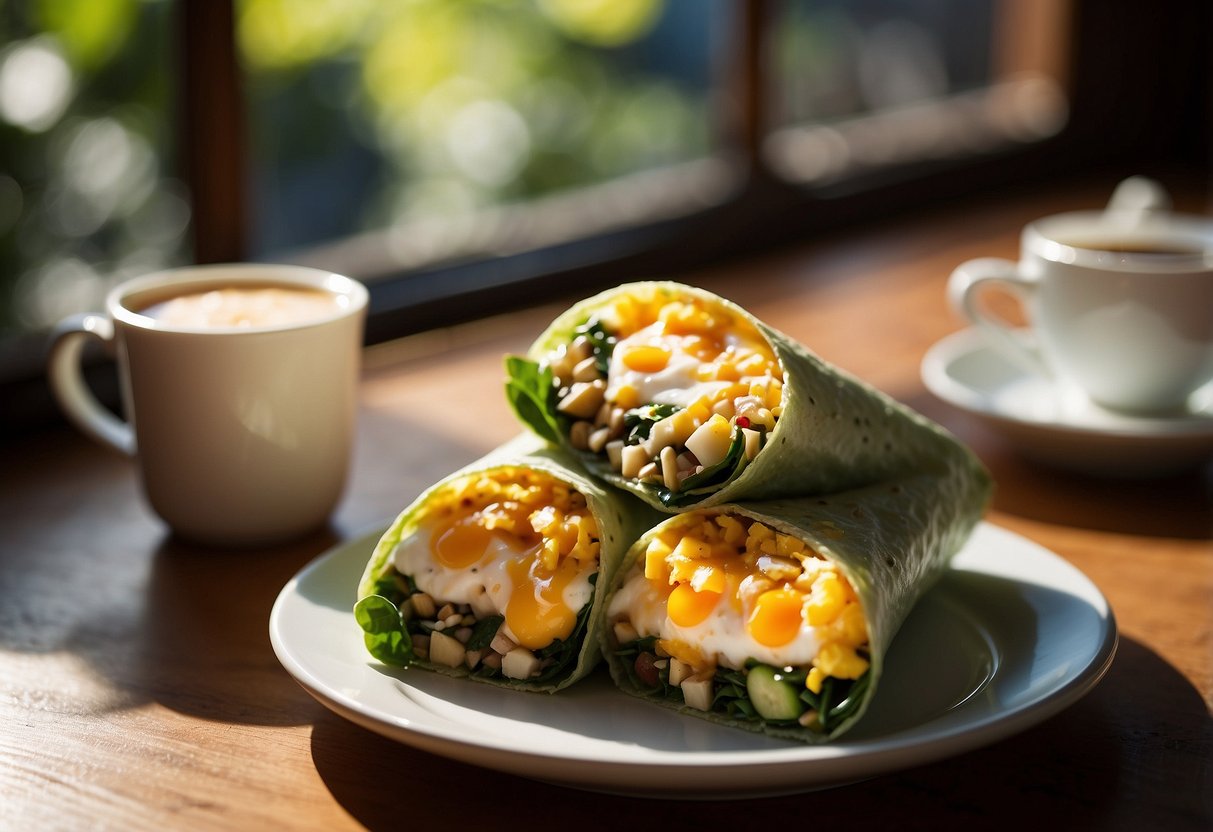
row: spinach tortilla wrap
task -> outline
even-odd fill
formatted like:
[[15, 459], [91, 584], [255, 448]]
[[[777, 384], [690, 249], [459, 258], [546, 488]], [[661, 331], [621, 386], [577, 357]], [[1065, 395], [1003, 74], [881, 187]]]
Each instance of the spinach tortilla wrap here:
[[785, 738], [816, 744], [838, 737], [861, 717], [878, 685], [887, 649], [913, 604], [932, 585], [967, 538], [984, 509], [990, 484], [975, 466], [940, 477], [925, 472], [834, 495], [713, 507], [670, 517], [637, 540], [608, 591], [604, 650], [615, 682], [624, 691], [709, 720]]
[[580, 470], [575, 459], [531, 436], [523, 434], [432, 486], [405, 509], [379, 540], [361, 579], [355, 613], [370, 654], [387, 664], [413, 666], [527, 690], [553, 692], [585, 676], [600, 658], [603, 594], [626, 549], [660, 516], [628, 494], [603, 487]]
[[873, 388], [830, 365], [796, 341], [765, 324], [732, 302], [700, 289], [669, 282], [625, 284], [578, 303], [557, 318], [522, 357], [507, 357], [507, 396], [518, 417], [541, 437], [577, 452], [592, 474], [640, 496], [652, 506], [671, 512], [734, 502], [831, 492], [860, 486], [910, 471], [970, 465], [969, 453], [939, 427]]

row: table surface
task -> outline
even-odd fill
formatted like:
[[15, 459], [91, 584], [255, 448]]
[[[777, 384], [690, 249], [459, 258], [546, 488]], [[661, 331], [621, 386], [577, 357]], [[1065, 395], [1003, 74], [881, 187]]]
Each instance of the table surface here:
[[592, 794], [469, 766], [396, 743], [346, 721], [313, 700], [277, 663], [266, 625], [279, 589], [306, 563], [329, 548], [391, 517], [429, 484], [517, 432], [500, 391], [502, 354], [523, 350], [566, 301], [371, 348], [366, 354], [357, 447], [347, 494], [328, 529], [300, 541], [260, 551], [204, 551], [174, 540], [145, 506], [131, 465], [64, 428], [8, 441], [0, 487], [0, 827], [18, 829], [274, 829], [436, 828], [456, 817], [463, 828], [532, 828], [566, 819], [582, 828], [618, 828], [622, 812], [650, 818], [645, 827], [760, 829], [801, 816], [816, 825], [856, 820], [908, 828], [1045, 822], [1050, 828], [1208, 829], [1213, 823], [1213, 484], [1208, 467], [1157, 480], [1095, 479], [1030, 463], [986, 424], [931, 397], [918, 379], [921, 359], [933, 342], [962, 327], [943, 299], [947, 275], [962, 260], [981, 255], [1015, 256], [1019, 226], [1036, 215], [1102, 203], [1111, 184], [1016, 194], [934, 209], [677, 278], [723, 293], [833, 362], [945, 425], [975, 449], [995, 475], [997, 490], [987, 519], [1048, 548], [1086, 573], [1111, 602], [1121, 632], [1118, 653], [1104, 681], [1076, 705], [1019, 735], [964, 755], [839, 788], [792, 796], [723, 802], [670, 801]]

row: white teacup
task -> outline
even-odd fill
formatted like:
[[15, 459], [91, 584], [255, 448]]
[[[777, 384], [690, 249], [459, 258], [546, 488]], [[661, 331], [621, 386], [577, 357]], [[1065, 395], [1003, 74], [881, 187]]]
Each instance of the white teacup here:
[[[1165, 194], [1149, 180], [1135, 178], [1122, 183], [1107, 210], [1058, 214], [1033, 221], [1023, 230], [1019, 263], [993, 257], [966, 261], [951, 274], [948, 290], [952, 305], [984, 334], [989, 343], [1025, 368], [1083, 392], [1092, 401], [1107, 408], [1151, 416], [1186, 413], [1194, 392], [1213, 380], [1213, 219], [1169, 212]], [[1006, 288], [1023, 302], [1030, 327], [1022, 331], [986, 311], [979, 302], [980, 291], [992, 284]]]
[[[137, 460], [148, 502], [179, 536], [209, 544], [252, 545], [284, 540], [323, 525], [344, 491], [352, 448], [367, 293], [362, 284], [341, 275], [302, 267], [253, 264], [228, 264], [175, 269], [131, 280], [115, 288], [106, 299], [106, 313], [74, 316], [61, 322], [54, 335], [48, 360], [51, 386], [66, 414], [87, 434]], [[102, 340], [117, 362], [127, 423], [117, 418], [96, 401], [82, 379], [80, 357], [87, 338]]]

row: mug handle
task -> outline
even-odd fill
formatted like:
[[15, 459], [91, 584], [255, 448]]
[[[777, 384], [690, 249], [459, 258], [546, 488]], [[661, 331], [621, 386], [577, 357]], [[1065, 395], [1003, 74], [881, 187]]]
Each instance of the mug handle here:
[[948, 298], [953, 309], [981, 330], [991, 344], [1028, 371], [1048, 378], [1054, 376], [1029, 334], [1012, 327], [1008, 323], [985, 312], [977, 302], [980, 291], [985, 285], [998, 285], [1008, 290], [1024, 304], [1037, 289], [1036, 280], [1021, 273], [1017, 263], [1000, 258], [978, 258], [963, 263], [954, 270], [948, 281]]
[[66, 318], [58, 324], [52, 335], [48, 361], [48, 377], [52, 391], [66, 415], [88, 436], [128, 456], [135, 454], [135, 439], [130, 425], [114, 415], [98, 401], [86, 384], [83, 375], [81, 358], [86, 339], [95, 338], [108, 346], [112, 345], [114, 336], [113, 324], [108, 318], [90, 313]]

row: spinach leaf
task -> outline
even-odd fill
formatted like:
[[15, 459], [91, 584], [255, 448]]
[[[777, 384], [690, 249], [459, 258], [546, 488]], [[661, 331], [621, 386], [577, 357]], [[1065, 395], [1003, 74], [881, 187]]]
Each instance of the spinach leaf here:
[[596, 318], [591, 318], [575, 329], [574, 336], [585, 336], [590, 343], [597, 368], [602, 376], [606, 377], [609, 373], [610, 361], [618, 339]]
[[473, 627], [471, 635], [466, 644], [467, 650], [479, 650], [487, 647], [491, 644], [504, 620], [502, 615], [493, 615], [478, 620]]
[[714, 695], [712, 705], [712, 710], [724, 713], [734, 718], [750, 720], [757, 718], [757, 713], [749, 699], [744, 672], [725, 668], [718, 668], [714, 678]]
[[380, 596], [389, 600], [398, 607], [408, 595], [412, 593], [413, 588], [409, 579], [394, 570], [390, 570], [374, 580], [372, 594]]
[[517, 356], [506, 356], [505, 363], [507, 375], [506, 388], [507, 399], [518, 418], [538, 435], [552, 443], [559, 444], [567, 431], [555, 406], [557, 393], [550, 368], [542, 367], [536, 362]]
[[869, 670], [842, 692], [842, 700], [825, 712], [822, 722], [823, 726], [826, 730], [831, 730], [843, 721], [853, 715], [858, 709], [866, 694], [870, 678]]
[[649, 404], [626, 411], [624, 415], [624, 425], [629, 431], [625, 441], [626, 445], [636, 445], [648, 439], [654, 424], [683, 409], [682, 406], [671, 404]]
[[858, 680], [852, 681], [828, 677], [823, 682], [821, 692], [817, 695], [806, 689], [801, 692], [800, 698], [816, 711], [823, 730], [827, 732], [831, 731], [856, 712], [863, 701], [870, 682], [870, 671], [864, 673]]
[[660, 486], [655, 492], [665, 507], [676, 507], [696, 501], [700, 496], [696, 492], [716, 485], [723, 484], [740, 471], [747, 463], [744, 452], [745, 440], [741, 429], [736, 429], [725, 457], [714, 465], [688, 477], [681, 483], [678, 492]]
[[378, 595], [370, 595], [358, 601], [354, 608], [355, 619], [364, 632], [364, 642], [371, 655], [384, 663], [404, 666], [414, 660], [411, 638], [405, 629], [404, 623], [398, 607], [388, 598]]

